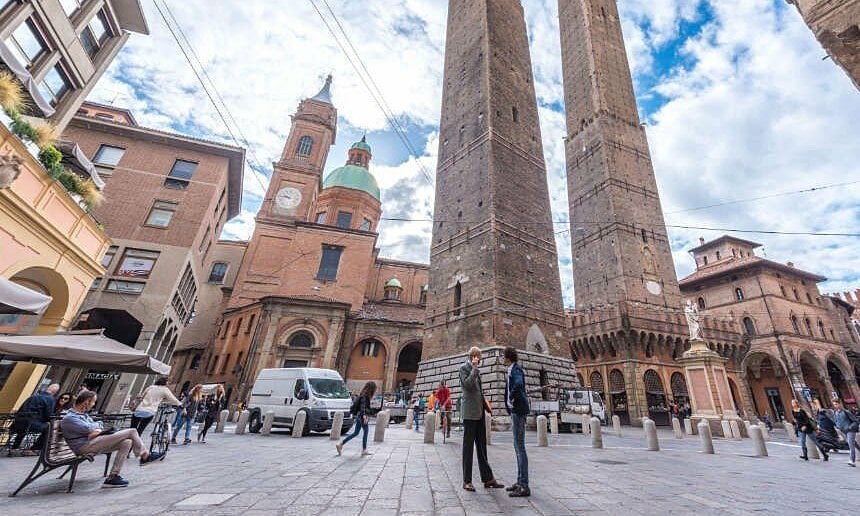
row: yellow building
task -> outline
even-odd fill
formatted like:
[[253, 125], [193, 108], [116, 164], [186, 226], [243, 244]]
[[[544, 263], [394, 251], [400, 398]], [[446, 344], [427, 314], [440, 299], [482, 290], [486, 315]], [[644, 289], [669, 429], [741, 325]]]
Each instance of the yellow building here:
[[[16, 333], [51, 334], [69, 327], [94, 280], [105, 273], [99, 261], [110, 243], [94, 218], [55, 180], [48, 173], [21, 140], [0, 123], [0, 158], [4, 167], [14, 166], [12, 156], [20, 158], [18, 177], [7, 187], [0, 186], [0, 276], [17, 284], [50, 296], [52, 300], [43, 315], [0, 315], [0, 333]], [[38, 387], [46, 366], [0, 361], [0, 412], [12, 412]]]

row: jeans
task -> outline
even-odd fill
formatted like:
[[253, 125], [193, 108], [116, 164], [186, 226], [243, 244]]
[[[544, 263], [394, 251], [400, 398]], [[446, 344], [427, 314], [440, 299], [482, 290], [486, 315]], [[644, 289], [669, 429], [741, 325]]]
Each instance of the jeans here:
[[154, 414], [147, 417], [139, 417], [133, 415], [131, 421], [131, 428], [137, 429], [139, 436], [143, 437], [146, 428], [151, 421], [154, 417]]
[[857, 444], [856, 442], [857, 432], [849, 432], [851, 431], [845, 433], [846, 439], [848, 443], [850, 452], [850, 461], [853, 463], [856, 459], [856, 452]]
[[129, 429], [121, 430], [109, 435], [99, 436], [87, 442], [80, 450], [80, 454], [97, 454], [109, 452], [116, 452], [115, 458], [113, 464], [110, 474], [112, 476], [119, 475], [129, 451], [133, 451], [136, 456], [140, 456], [145, 451], [145, 447], [139, 436], [138, 431], [130, 427]]
[[194, 421], [192, 417], [187, 417], [183, 415], [181, 418], [177, 418], [178, 422], [174, 428], [173, 437], [174, 441], [182, 426], [185, 425], [185, 440], [190, 440], [190, 436], [192, 428]]
[[513, 435], [513, 441], [517, 462], [517, 484], [522, 487], [528, 487], [529, 483], [528, 476], [528, 460], [525, 445], [525, 430], [526, 416], [512, 413], [511, 416]]
[[800, 432], [800, 441], [801, 447], [803, 451], [804, 457], [807, 453], [807, 443], [806, 445], [807, 438], [811, 440], [813, 444], [817, 447], [823, 456], [826, 456], [827, 454], [823, 447], [819, 443], [814, 433], [810, 433]]
[[360, 415], [356, 417], [356, 421], [354, 429], [352, 433], [348, 437], [344, 438], [341, 444], [344, 445], [359, 434], [363, 429], [362, 445], [362, 449], [366, 449], [369, 430], [368, 424], [365, 421], [363, 416]]
[[421, 410], [415, 409], [413, 415], [415, 430], [417, 432], [419, 431], [420, 411]]
[[480, 420], [463, 420], [464, 432], [462, 450], [463, 474], [463, 479], [464, 483], [472, 483], [472, 470], [474, 450], [477, 449], [478, 461], [481, 481], [485, 483], [495, 479], [492, 470], [488, 462], [485, 423], [483, 412]]

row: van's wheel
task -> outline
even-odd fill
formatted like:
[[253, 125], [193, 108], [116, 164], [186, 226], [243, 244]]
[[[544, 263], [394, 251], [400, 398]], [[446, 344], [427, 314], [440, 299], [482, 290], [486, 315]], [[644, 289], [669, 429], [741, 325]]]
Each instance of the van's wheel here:
[[310, 416], [309, 412], [305, 410], [304, 412], [306, 417], [305, 418], [305, 424], [302, 433], [302, 437], [307, 437], [310, 433], [310, 424], [311, 426]]
[[250, 433], [259, 433], [262, 427], [261, 414], [259, 411], [255, 411], [250, 415], [249, 422], [249, 429], [248, 427]]

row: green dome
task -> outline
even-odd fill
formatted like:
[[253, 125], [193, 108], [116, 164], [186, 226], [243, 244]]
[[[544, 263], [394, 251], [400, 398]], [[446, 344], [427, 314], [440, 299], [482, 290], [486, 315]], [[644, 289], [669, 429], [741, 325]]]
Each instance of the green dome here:
[[326, 177], [323, 183], [323, 188], [338, 187], [348, 188], [363, 191], [371, 195], [378, 200], [381, 200], [380, 190], [375, 179], [366, 168], [354, 165], [345, 165], [334, 170]]
[[403, 288], [402, 287], [402, 285], [400, 281], [395, 278], [390, 278], [385, 285], [385, 287]]
[[366, 143], [364, 136], [361, 141], [355, 143], [350, 147], [353, 149], [360, 149], [372, 154], [370, 145]]

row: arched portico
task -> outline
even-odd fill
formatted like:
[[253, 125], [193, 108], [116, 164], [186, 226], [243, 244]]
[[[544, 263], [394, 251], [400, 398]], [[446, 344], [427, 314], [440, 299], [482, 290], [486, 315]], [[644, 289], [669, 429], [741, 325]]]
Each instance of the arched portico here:
[[790, 417], [790, 401], [793, 397], [789, 376], [782, 362], [777, 358], [765, 352], [756, 352], [748, 354], [744, 361], [747, 383], [752, 394], [753, 408], [758, 416], [768, 415], [775, 420], [780, 420]]

